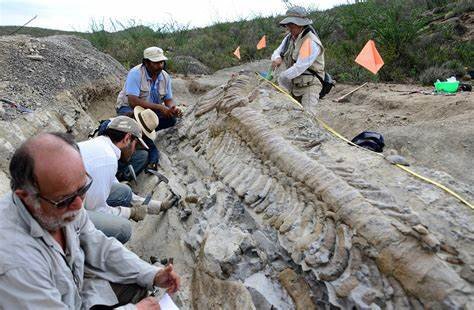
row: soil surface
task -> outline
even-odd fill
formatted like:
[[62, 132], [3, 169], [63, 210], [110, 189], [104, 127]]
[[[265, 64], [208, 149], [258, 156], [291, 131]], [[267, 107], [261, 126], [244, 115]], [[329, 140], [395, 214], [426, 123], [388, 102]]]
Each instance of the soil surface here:
[[332, 101], [355, 89], [357, 85], [338, 85], [334, 91], [323, 100], [317, 109], [317, 113], [335, 129], [350, 140], [362, 131], [377, 131], [384, 136], [386, 146], [384, 153], [392, 149], [407, 159], [409, 163], [424, 166], [445, 172], [473, 188], [474, 184], [474, 92], [460, 92], [453, 95], [438, 95], [432, 94], [433, 88], [409, 85], [389, 84], [374, 84], [369, 84], [348, 97], [349, 101], [341, 103]]

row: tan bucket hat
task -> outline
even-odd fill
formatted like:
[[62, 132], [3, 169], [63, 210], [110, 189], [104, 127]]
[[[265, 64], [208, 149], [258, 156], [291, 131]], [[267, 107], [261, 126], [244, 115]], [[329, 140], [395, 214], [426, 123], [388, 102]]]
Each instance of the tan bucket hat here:
[[159, 119], [155, 112], [150, 109], [146, 109], [140, 106], [136, 106], [134, 109], [134, 115], [135, 119], [138, 123], [142, 130], [145, 135], [152, 140], [155, 140], [156, 136], [156, 132], [155, 130], [159, 124]]
[[297, 25], [300, 26], [304, 26], [312, 24], [312, 20], [308, 18], [308, 14], [305, 8], [299, 6], [296, 6], [289, 8], [286, 13], [286, 17], [279, 23], [282, 26], [292, 23]]
[[164, 53], [162, 49], [158, 47], [150, 47], [145, 49], [143, 54], [143, 58], [148, 59], [153, 62], [157, 62], [164, 61], [168, 60], [168, 58], [164, 56]]
[[118, 116], [112, 119], [107, 127], [108, 129], [112, 129], [123, 132], [128, 133], [129, 133], [138, 139], [143, 146], [147, 149], [149, 149], [149, 148], [146, 144], [142, 138], [142, 130], [140, 125], [133, 119], [129, 117], [125, 116]]

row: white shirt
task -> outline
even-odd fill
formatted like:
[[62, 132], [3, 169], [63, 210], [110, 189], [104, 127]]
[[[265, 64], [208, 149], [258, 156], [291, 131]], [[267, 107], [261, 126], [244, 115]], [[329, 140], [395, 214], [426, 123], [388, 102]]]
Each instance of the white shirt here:
[[128, 219], [130, 216], [130, 208], [126, 207], [113, 207], [108, 205], [106, 201], [111, 192], [112, 184], [118, 182], [115, 176], [118, 168], [118, 163], [121, 153], [120, 149], [106, 136], [98, 136], [98, 137], [78, 143], [86, 171], [92, 177], [93, 182], [85, 197], [84, 203], [85, 209], [109, 214], [118, 215]]
[[[291, 85], [291, 80], [299, 76], [305, 72], [313, 63], [320, 53], [320, 49], [319, 45], [315, 42], [311, 40], [311, 54], [307, 57], [301, 59], [300, 55], [294, 65], [279, 74], [279, 81], [280, 85], [286, 87], [284, 88], [290, 89]], [[279, 58], [281, 58], [280, 54], [284, 46], [285, 38], [277, 49], [273, 53], [270, 60], [274, 61]], [[294, 44], [291, 40], [289, 44]]]

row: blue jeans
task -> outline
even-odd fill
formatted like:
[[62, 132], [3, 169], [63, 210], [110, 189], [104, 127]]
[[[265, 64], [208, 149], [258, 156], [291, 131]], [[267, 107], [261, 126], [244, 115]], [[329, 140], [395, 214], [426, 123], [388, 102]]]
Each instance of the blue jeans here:
[[[120, 216], [87, 210], [89, 217], [97, 229], [102, 231], [106, 236], [115, 238], [122, 243], [126, 243], [130, 238], [132, 233], [132, 229], [130, 221]], [[132, 191], [127, 185], [118, 183], [113, 183], [110, 194], [107, 200], [107, 204], [111, 206], [120, 206], [131, 207]]]
[[[149, 155], [147, 150], [141, 149], [135, 151], [132, 155], [131, 159], [128, 163], [124, 163], [118, 160], [118, 168], [116, 176], [119, 181], [132, 181], [133, 178], [128, 167], [130, 164], [134, 169], [136, 176], [143, 171], [148, 163], [148, 157]], [[110, 195], [109, 198], [110, 200]]]

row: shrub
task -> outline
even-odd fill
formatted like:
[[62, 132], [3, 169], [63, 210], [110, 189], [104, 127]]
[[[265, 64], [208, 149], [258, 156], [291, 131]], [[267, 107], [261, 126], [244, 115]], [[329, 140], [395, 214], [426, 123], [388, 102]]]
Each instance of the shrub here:
[[[454, 2], [445, 0], [369, 0], [341, 6], [325, 11], [312, 11], [310, 17], [325, 47], [327, 69], [339, 82], [392, 81], [401, 82], [414, 79], [430, 84], [434, 78], [446, 77], [447, 73], [458, 71], [462, 67], [474, 67], [474, 49], [472, 41], [459, 41], [458, 35], [453, 26], [437, 22], [430, 23], [429, 18], [434, 20], [441, 17], [433, 12], [462, 12], [472, 9], [472, 1], [460, 0]], [[124, 23], [112, 20], [92, 21], [90, 34], [84, 34], [96, 48], [110, 54], [128, 68], [141, 62], [143, 49], [149, 46], [157, 45], [163, 48], [169, 58], [168, 69], [185, 73], [191, 70], [186, 63], [174, 61], [177, 56], [192, 56], [213, 71], [253, 60], [268, 58], [284, 37], [285, 29], [278, 26], [281, 16], [264, 17], [260, 16], [253, 16], [234, 22], [220, 22], [208, 27], [190, 30], [188, 25], [181, 25], [172, 19], [162, 24], [144, 26], [133, 20]], [[375, 40], [378, 49], [386, 65], [375, 76], [353, 61], [369, 38]], [[267, 37], [267, 48], [256, 51], [256, 44], [264, 33]], [[233, 56], [234, 49], [240, 45], [242, 60], [240, 61]], [[431, 10], [424, 14], [422, 10]]]

